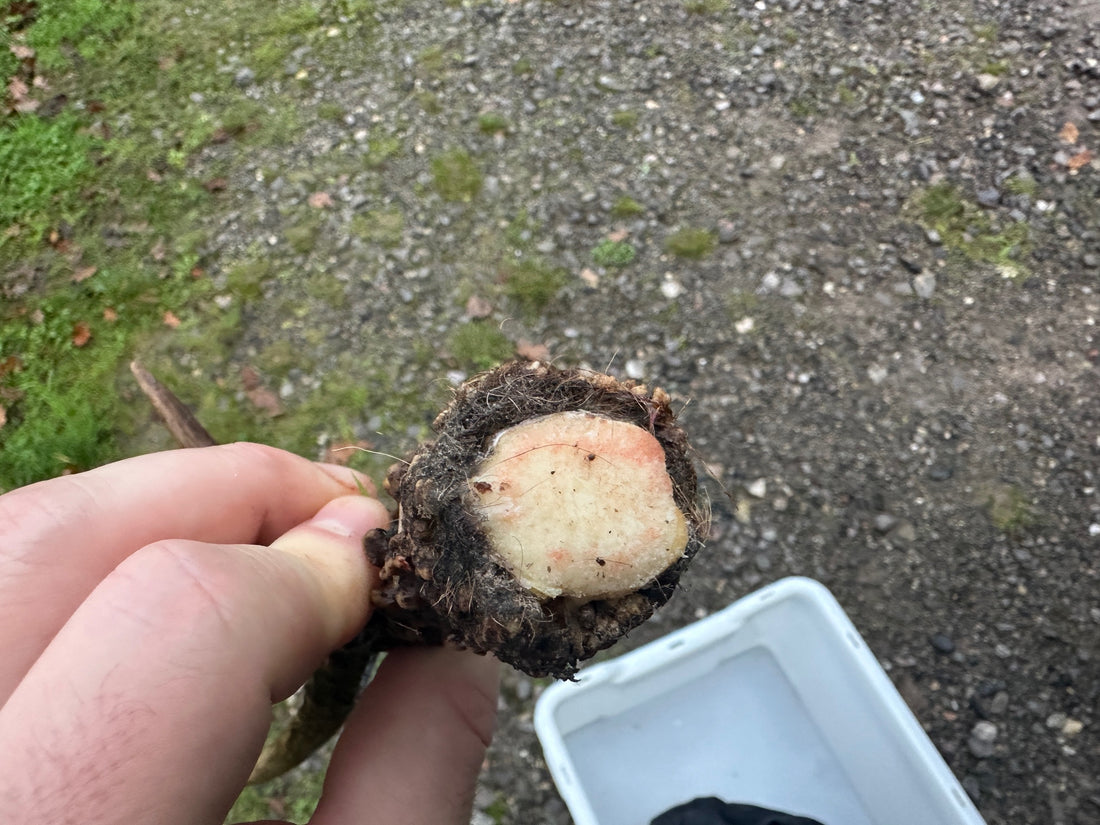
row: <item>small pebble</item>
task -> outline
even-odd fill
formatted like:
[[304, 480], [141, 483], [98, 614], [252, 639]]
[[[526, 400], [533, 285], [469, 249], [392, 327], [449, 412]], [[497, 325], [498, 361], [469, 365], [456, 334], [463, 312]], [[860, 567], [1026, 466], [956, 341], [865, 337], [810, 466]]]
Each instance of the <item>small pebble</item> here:
[[975, 724], [968, 741], [968, 747], [973, 755], [978, 758], [987, 758], [994, 753], [994, 743], [998, 734], [997, 724], [983, 720]]
[[930, 299], [934, 294], [936, 287], [936, 277], [934, 273], [926, 272], [922, 272], [913, 278], [913, 288], [919, 298], [926, 299]]
[[525, 701], [531, 698], [533, 688], [530, 679], [521, 677], [517, 679], [515, 686], [516, 697], [521, 701]]
[[938, 633], [930, 636], [930, 642], [935, 650], [944, 654], [949, 654], [954, 652], [956, 648], [954, 641], [948, 636], [942, 633]]
[[979, 802], [981, 794], [979, 778], [973, 775], [966, 775], [963, 779], [961, 784], [966, 792], [973, 802]]
[[990, 208], [997, 206], [1000, 200], [1001, 194], [997, 188], [983, 188], [976, 193], [976, 197], [979, 204], [985, 207]]
[[665, 298], [672, 300], [680, 296], [683, 291], [682, 285], [676, 281], [671, 279], [666, 279], [661, 285], [660, 289]]
[[999, 76], [987, 73], [982, 73], [977, 76], [976, 81], [979, 89], [984, 92], [990, 92], [998, 86], [1001, 80]]
[[874, 529], [880, 533], [887, 533], [897, 524], [898, 518], [892, 514], [886, 513], [880, 513], [874, 516], [873, 523]]

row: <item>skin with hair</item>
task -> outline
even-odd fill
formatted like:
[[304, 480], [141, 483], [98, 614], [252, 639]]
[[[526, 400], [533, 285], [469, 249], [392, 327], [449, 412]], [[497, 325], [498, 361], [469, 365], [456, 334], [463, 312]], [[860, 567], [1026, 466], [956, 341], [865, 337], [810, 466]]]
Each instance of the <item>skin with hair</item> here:
[[[360, 536], [390, 521], [381, 503], [356, 493], [368, 480], [261, 445], [236, 444], [149, 455], [20, 489], [0, 497], [0, 736], [0, 807], [8, 821], [24, 823], [220, 823], [248, 777], [267, 731], [271, 704], [293, 692], [330, 652], [351, 638], [368, 619], [377, 572], [364, 558]], [[393, 651], [362, 697], [337, 748], [313, 822], [328, 825], [346, 822], [468, 823], [474, 786], [495, 719], [498, 666], [492, 659], [441, 647]]]

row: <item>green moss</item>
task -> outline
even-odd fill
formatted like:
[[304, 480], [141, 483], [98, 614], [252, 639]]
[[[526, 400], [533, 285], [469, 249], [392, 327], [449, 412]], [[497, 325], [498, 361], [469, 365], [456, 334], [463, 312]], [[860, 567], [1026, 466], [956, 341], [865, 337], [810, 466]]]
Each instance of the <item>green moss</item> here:
[[726, 298], [726, 308], [731, 320], [736, 321], [752, 314], [759, 307], [759, 296], [753, 292], [739, 290], [730, 293]]
[[264, 80], [275, 78], [281, 73], [284, 65], [290, 56], [292, 49], [288, 42], [276, 40], [265, 40], [257, 45], [250, 54], [249, 65], [259, 79]]
[[490, 134], [505, 133], [509, 131], [511, 127], [509, 120], [501, 114], [494, 112], [480, 114], [477, 121], [479, 130], [483, 133]]
[[1004, 188], [1013, 194], [1034, 197], [1038, 194], [1038, 182], [1029, 174], [1012, 175], [1004, 181]]
[[413, 94], [417, 102], [426, 113], [431, 114], [439, 114], [442, 110], [442, 105], [439, 96], [428, 90], [419, 90]]
[[444, 200], [454, 202], [471, 202], [481, 190], [483, 180], [481, 170], [470, 154], [463, 149], [455, 149], [432, 158], [431, 169], [435, 189]]
[[317, 109], [317, 113], [320, 118], [342, 124], [347, 113], [344, 107], [339, 104], [330, 102], [322, 102]]
[[717, 240], [715, 234], [707, 230], [695, 228], [683, 228], [673, 233], [666, 238], [665, 246], [667, 251], [678, 257], [693, 259], [699, 259], [709, 254], [715, 248]]
[[425, 79], [437, 79], [441, 77], [447, 68], [448, 61], [445, 48], [439, 44], [422, 50], [416, 57], [416, 74]]
[[626, 130], [632, 130], [637, 126], [639, 119], [638, 113], [632, 110], [624, 109], [620, 109], [612, 114], [611, 119], [612, 123], [617, 127]]
[[527, 316], [536, 316], [546, 308], [568, 281], [568, 275], [563, 268], [549, 266], [542, 259], [525, 257], [516, 262], [508, 262], [502, 267], [504, 278], [504, 291], [515, 302]]
[[301, 348], [288, 338], [280, 337], [269, 342], [260, 350], [255, 359], [255, 365], [261, 372], [271, 375], [280, 379], [285, 378], [291, 368], [312, 369], [313, 364], [303, 360], [303, 354]]
[[987, 489], [985, 493], [984, 507], [992, 523], [999, 531], [1011, 535], [1017, 535], [1037, 523], [1037, 518], [1026, 493], [1016, 485], [998, 484]]
[[272, 265], [270, 259], [262, 258], [248, 261], [234, 266], [226, 274], [226, 285], [229, 292], [242, 300], [256, 300], [262, 296], [262, 284], [273, 275]]
[[632, 244], [625, 242], [605, 239], [592, 250], [592, 258], [597, 265], [607, 267], [624, 267], [630, 264], [636, 257], [636, 250]]
[[377, 168], [399, 154], [402, 146], [402, 140], [396, 136], [384, 135], [376, 137], [372, 136], [369, 141], [367, 152], [364, 156], [364, 163], [369, 168]]
[[1029, 229], [1025, 223], [1011, 223], [1001, 227], [995, 226], [988, 213], [962, 196], [958, 189], [950, 183], [941, 183], [928, 188], [918, 195], [915, 202], [918, 218], [924, 226], [937, 232], [946, 248], [971, 261], [989, 263], [997, 266], [1004, 276], [1021, 279], [1027, 274], [1023, 261], [1030, 249]]
[[484, 812], [495, 825], [500, 825], [504, 820], [510, 811], [510, 807], [503, 795], [497, 794], [489, 805], [485, 808]]
[[527, 58], [519, 58], [513, 63], [512, 70], [513, 74], [517, 76], [522, 76], [532, 74], [534, 70], [533, 62]]
[[645, 213], [645, 208], [636, 200], [628, 196], [620, 196], [613, 204], [611, 210], [612, 217], [624, 219], [638, 216]]
[[980, 72], [999, 77], [1007, 74], [1010, 70], [1010, 64], [1004, 60], [996, 60], [985, 63], [980, 69]]
[[311, 218], [287, 229], [285, 233], [286, 239], [294, 251], [300, 254], [307, 254], [313, 250], [320, 235], [321, 219]]
[[813, 116], [818, 113], [818, 108], [816, 104], [812, 99], [804, 97], [798, 97], [789, 101], [787, 105], [788, 109], [794, 117], [805, 119]]
[[999, 34], [999, 29], [998, 24], [994, 22], [977, 24], [972, 27], [972, 31], [978, 40], [986, 43], [993, 43], [997, 41]]
[[312, 274], [306, 279], [304, 287], [305, 293], [328, 308], [335, 309], [341, 309], [346, 307], [348, 303], [345, 283], [337, 278], [325, 268]]
[[448, 338], [448, 349], [459, 364], [467, 369], [482, 370], [489, 369], [513, 356], [514, 346], [494, 323], [478, 320], [464, 324], [454, 329]]
[[356, 215], [352, 220], [350, 229], [353, 234], [368, 242], [377, 244], [384, 247], [395, 247], [401, 244], [404, 236], [404, 213], [397, 208], [372, 210]]
[[693, 14], [716, 14], [726, 10], [729, 4], [727, 0], [685, 0], [684, 5], [685, 10]]
[[538, 223], [532, 219], [526, 210], [521, 210], [509, 222], [504, 232], [505, 242], [515, 250], [522, 252], [528, 250], [535, 234], [539, 229]]
[[856, 92], [847, 82], [842, 81], [837, 84], [835, 91], [838, 99], [843, 106], [850, 107], [854, 106], [859, 102], [859, 98]]

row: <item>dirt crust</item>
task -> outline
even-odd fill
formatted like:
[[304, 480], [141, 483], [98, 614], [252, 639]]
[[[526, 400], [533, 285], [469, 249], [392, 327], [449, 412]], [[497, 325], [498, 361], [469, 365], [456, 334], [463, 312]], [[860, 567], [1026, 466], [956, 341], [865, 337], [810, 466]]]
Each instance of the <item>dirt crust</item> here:
[[[383, 645], [450, 643], [495, 656], [532, 676], [572, 677], [580, 661], [607, 647], [647, 619], [671, 597], [680, 576], [701, 545], [700, 512], [696, 502], [696, 479], [683, 430], [675, 423], [667, 393], [588, 371], [559, 369], [545, 364], [514, 362], [480, 376], [461, 387], [450, 405], [433, 423], [439, 438], [419, 449], [408, 463], [392, 467], [385, 486], [399, 504], [399, 516], [393, 528], [371, 532], [365, 543], [369, 559], [383, 571], [370, 630], [380, 634]], [[565, 598], [542, 599], [525, 588], [495, 559], [481, 524], [471, 509], [470, 478], [498, 432], [533, 418], [567, 411], [584, 411], [634, 424], [652, 433], [664, 449], [676, 503], [689, 524], [689, 541], [681, 558], [646, 586], [624, 596], [581, 602]]]

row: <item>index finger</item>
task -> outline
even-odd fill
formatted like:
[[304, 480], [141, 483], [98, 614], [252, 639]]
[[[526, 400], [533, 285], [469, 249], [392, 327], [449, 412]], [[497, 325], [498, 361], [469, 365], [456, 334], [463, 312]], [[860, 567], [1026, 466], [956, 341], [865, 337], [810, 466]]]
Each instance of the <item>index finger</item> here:
[[340, 472], [281, 450], [256, 444], [238, 444], [155, 453], [115, 463], [82, 474], [49, 480], [0, 496], [0, 648], [6, 652], [0, 663], [0, 704], [76, 608], [111, 570], [137, 549], [164, 538], [184, 538], [219, 544], [266, 544], [315, 514], [328, 500], [357, 491], [356, 478], [350, 470]]

